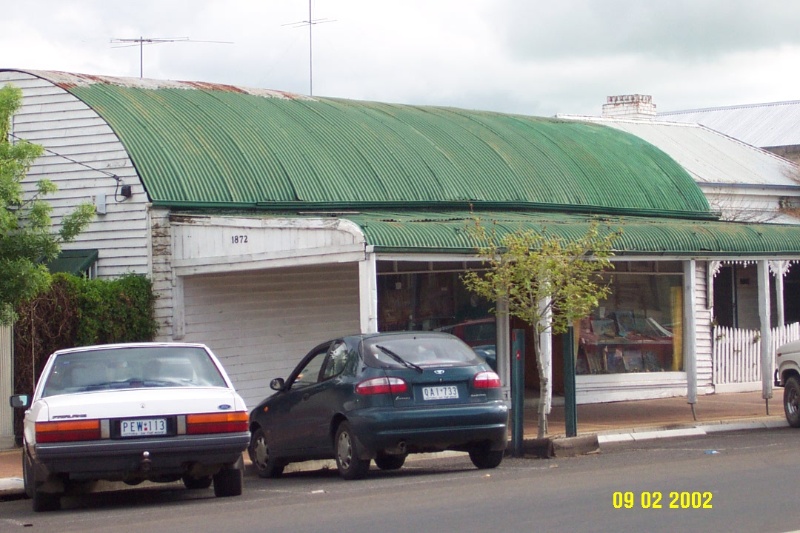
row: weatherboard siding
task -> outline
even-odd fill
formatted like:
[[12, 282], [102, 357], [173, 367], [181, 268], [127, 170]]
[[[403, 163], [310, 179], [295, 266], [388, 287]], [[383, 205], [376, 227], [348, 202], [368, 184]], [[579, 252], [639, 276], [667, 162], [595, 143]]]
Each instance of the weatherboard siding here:
[[698, 394], [709, 394], [714, 392], [713, 384], [712, 337], [712, 310], [708, 308], [707, 272], [708, 263], [704, 261], [696, 261], [695, 302], [696, 323], [695, 340]]
[[[102, 193], [106, 196], [107, 214], [97, 214], [86, 230], [72, 243], [64, 244], [63, 249], [95, 248], [100, 251], [97, 266], [98, 277], [114, 278], [126, 273], [149, 274], [146, 197], [138, 176], [125, 148], [108, 124], [94, 111], [67, 91], [42, 78], [16, 71], [0, 71], [0, 84], [13, 84], [23, 90], [23, 105], [13, 120], [12, 135], [46, 147], [46, 152], [33, 163], [23, 184], [26, 196], [33, 195], [38, 179], [48, 179], [57, 185], [59, 192], [45, 198], [53, 208], [52, 215], [54, 226], [58, 226], [64, 216], [81, 203], [94, 203]], [[110, 174], [120, 177], [121, 183], [132, 187], [133, 195], [131, 199], [114, 198], [118, 183]]]

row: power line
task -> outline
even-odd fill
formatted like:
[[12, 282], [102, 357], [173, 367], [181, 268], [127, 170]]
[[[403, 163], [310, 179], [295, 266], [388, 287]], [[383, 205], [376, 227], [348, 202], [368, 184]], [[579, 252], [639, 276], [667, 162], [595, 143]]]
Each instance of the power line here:
[[122, 43], [118, 46], [111, 47], [113, 48], [119, 48], [137, 46], [139, 47], [140, 55], [140, 78], [143, 78], [143, 48], [144, 44], [159, 44], [175, 42], [211, 43], [222, 44], [233, 44], [232, 42], [224, 41], [200, 40], [193, 40], [188, 37], [166, 38], [148, 38], [141, 37], [137, 38], [112, 38], [110, 42], [113, 43]]
[[[72, 163], [114, 179], [116, 183], [114, 195], [115, 200], [119, 202], [118, 193], [121, 186], [123, 189], [122, 194], [123, 200], [130, 197], [130, 194], [125, 195], [125, 186], [123, 186], [122, 179], [116, 174], [112, 172], [94, 167], [65, 155], [59, 153], [42, 145], [40, 145], [46, 153], [63, 159]], [[19, 141], [31, 142], [13, 133], [9, 132], [9, 136]]]
[[[51, 155], [64, 159], [70, 162], [81, 166], [93, 171], [104, 174], [109, 177], [119, 180], [120, 178], [115, 174], [111, 172], [93, 167], [85, 163], [76, 160], [68, 156], [61, 154], [41, 145], [43, 150]], [[28, 140], [13, 133], [9, 132], [9, 136], [17, 140], [29, 142]]]

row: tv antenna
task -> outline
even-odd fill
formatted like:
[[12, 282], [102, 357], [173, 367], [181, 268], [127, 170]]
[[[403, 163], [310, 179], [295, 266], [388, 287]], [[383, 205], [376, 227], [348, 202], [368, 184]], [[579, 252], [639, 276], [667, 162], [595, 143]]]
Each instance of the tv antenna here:
[[314, 19], [312, 16], [312, 0], [308, 0], [308, 19], [303, 21], [286, 24], [283, 26], [299, 27], [308, 26], [309, 52], [309, 96], [313, 96], [313, 52], [312, 29], [314, 25], [330, 22], [335, 22], [335, 20], [323, 18], [324, 19]]
[[112, 48], [117, 48], [137, 46], [139, 47], [140, 55], [140, 78], [143, 78], [143, 46], [146, 44], [159, 44], [175, 42], [213, 43], [222, 44], [233, 44], [232, 42], [224, 41], [194, 40], [188, 37], [166, 38], [150, 38], [140, 37], [138, 38], [112, 38], [110, 42], [113, 43], [119, 43], [119, 46], [115, 46]]

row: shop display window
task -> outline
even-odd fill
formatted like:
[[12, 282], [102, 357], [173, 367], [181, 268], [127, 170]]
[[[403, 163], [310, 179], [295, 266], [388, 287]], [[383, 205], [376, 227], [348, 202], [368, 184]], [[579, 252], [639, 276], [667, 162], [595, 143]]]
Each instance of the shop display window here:
[[580, 321], [576, 359], [576, 373], [580, 375], [652, 372], [679, 371], [683, 370], [682, 351], [682, 279], [681, 275], [609, 274], [611, 294], [595, 311], [592, 315]]

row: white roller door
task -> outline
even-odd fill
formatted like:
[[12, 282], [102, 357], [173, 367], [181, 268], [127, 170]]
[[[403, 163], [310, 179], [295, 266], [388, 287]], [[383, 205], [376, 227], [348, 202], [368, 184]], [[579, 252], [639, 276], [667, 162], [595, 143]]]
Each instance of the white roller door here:
[[285, 377], [305, 353], [318, 344], [335, 336], [359, 332], [359, 291], [357, 262], [229, 273], [188, 276], [184, 278], [185, 341], [206, 343], [221, 360], [239, 392], [251, 408], [271, 392], [268, 381], [276, 377]]

